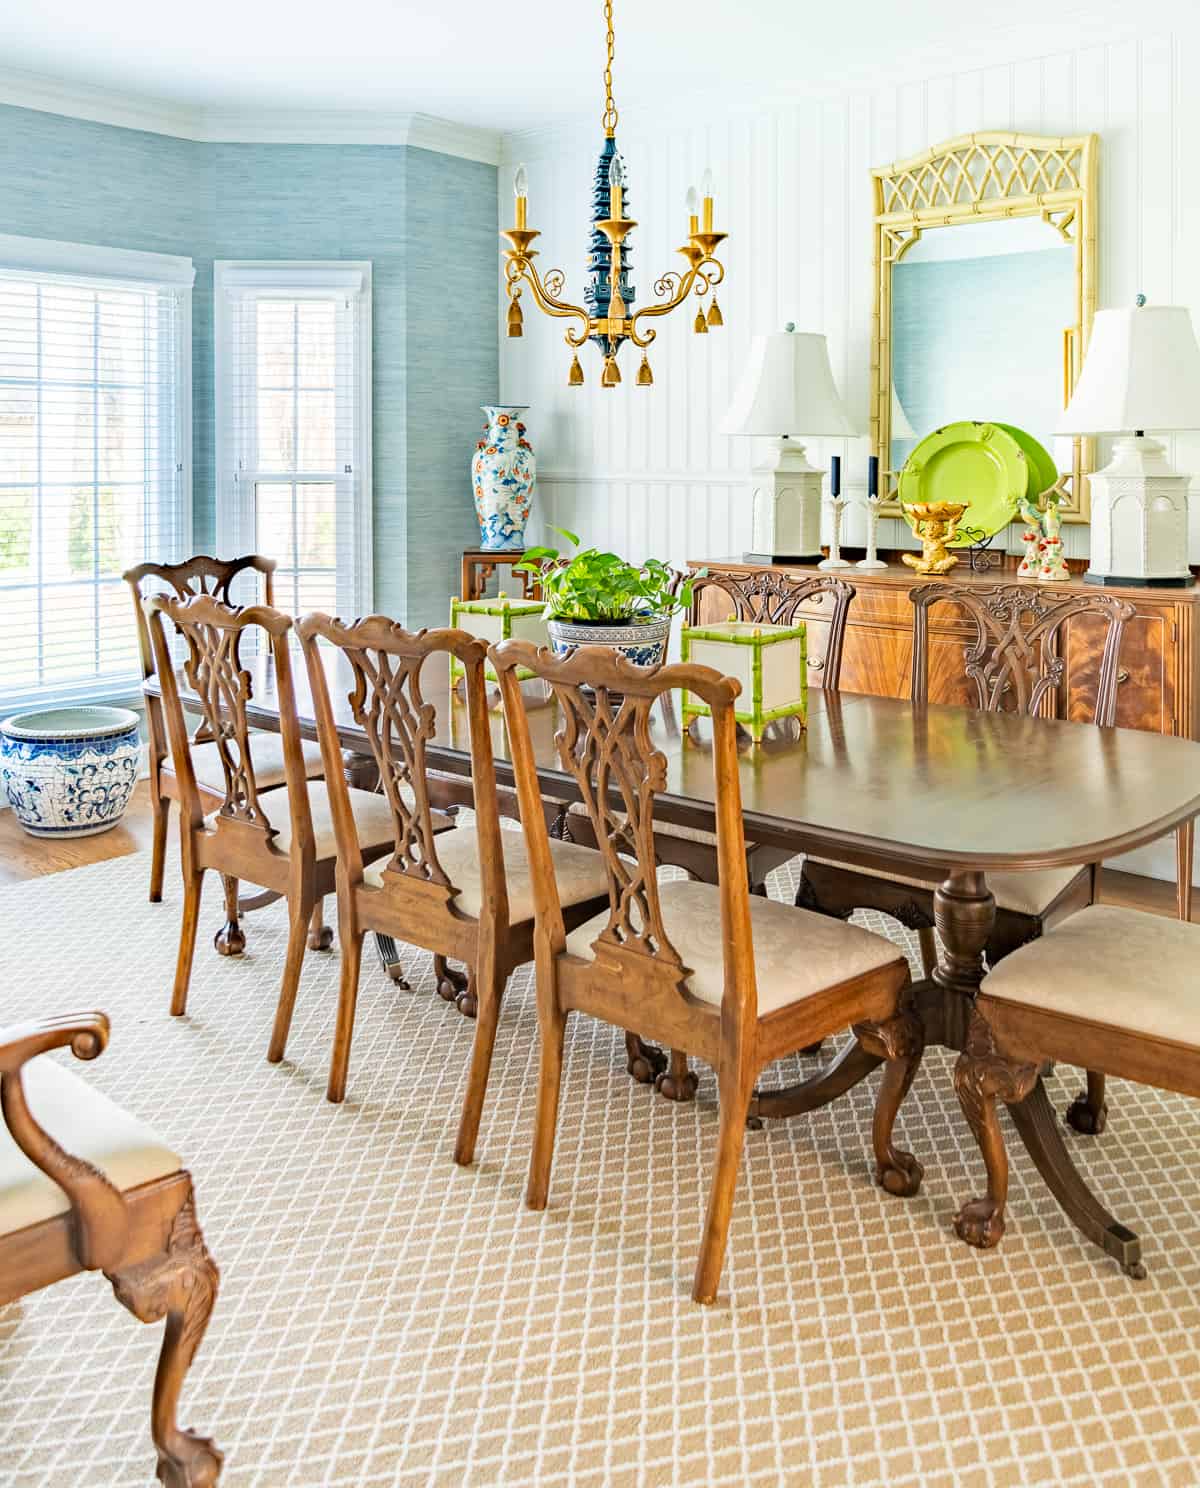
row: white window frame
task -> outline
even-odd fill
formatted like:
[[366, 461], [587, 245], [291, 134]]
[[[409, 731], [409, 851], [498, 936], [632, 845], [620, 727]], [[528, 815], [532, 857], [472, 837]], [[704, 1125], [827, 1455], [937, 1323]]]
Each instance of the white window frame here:
[[233, 349], [233, 303], [236, 296], [254, 291], [283, 298], [326, 297], [339, 291], [354, 299], [357, 339], [355, 410], [351, 464], [353, 522], [351, 534], [338, 533], [337, 580], [338, 610], [346, 620], [373, 610], [372, 331], [372, 261], [217, 260], [214, 264], [214, 364], [216, 435], [216, 531], [218, 552], [228, 556], [254, 551], [256, 535], [252, 493], [239, 476], [243, 450], [237, 422], [230, 360]]
[[[193, 550], [192, 293], [196, 271], [190, 257], [0, 233], [0, 270], [90, 285], [110, 279], [115, 287], [172, 290], [176, 298], [178, 332], [174, 349], [173, 431], [176, 456], [174, 510], [171, 523], [175, 536], [175, 551], [151, 555], [160, 561], [180, 560]], [[141, 672], [135, 657], [128, 676], [67, 682], [49, 694], [44, 687], [6, 699], [5, 712], [31, 705], [53, 706], [73, 702], [127, 699], [140, 695]]]

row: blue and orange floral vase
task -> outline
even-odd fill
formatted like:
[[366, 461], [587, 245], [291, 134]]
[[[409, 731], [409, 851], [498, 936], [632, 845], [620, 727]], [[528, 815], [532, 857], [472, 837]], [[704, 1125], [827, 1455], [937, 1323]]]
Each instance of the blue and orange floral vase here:
[[534, 452], [519, 417], [528, 405], [483, 406], [487, 422], [472, 461], [472, 484], [481, 537], [480, 549], [501, 551], [522, 549], [530, 513], [536, 470]]

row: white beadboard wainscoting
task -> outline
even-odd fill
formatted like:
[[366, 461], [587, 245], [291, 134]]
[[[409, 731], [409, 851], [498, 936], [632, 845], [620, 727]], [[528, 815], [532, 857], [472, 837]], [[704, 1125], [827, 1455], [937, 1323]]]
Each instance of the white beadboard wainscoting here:
[[[686, 306], [658, 322], [658, 337], [649, 354], [656, 382], [648, 389], [633, 385], [638, 358], [623, 350], [621, 387], [601, 390], [596, 349], [581, 350], [586, 386], [566, 386], [570, 354], [559, 323], [537, 312], [526, 293], [525, 337], [507, 340], [501, 319], [501, 388], [504, 401], [525, 403], [540, 465], [532, 539], [540, 522], [562, 525], [635, 558], [653, 554], [672, 561], [740, 554], [750, 543], [749, 470], [764, 446], [716, 432], [754, 333], [794, 324], [827, 334], [835, 376], [863, 438], [807, 441], [814, 465], [840, 452], [849, 502], [843, 528], [846, 545], [863, 543], [872, 290], [871, 169], [967, 131], [993, 129], [1064, 135], [1095, 131], [1100, 135], [1099, 306], [1130, 303], [1140, 291], [1153, 302], [1188, 304], [1200, 320], [1200, 27], [1189, 21], [1181, 30], [909, 82], [869, 92], [762, 102], [761, 108], [702, 114], [692, 105], [650, 116], [630, 107], [617, 132], [627, 169], [627, 211], [640, 223], [630, 242], [638, 307], [652, 301], [654, 280], [672, 264], [685, 228], [684, 194], [710, 164], [715, 177], [717, 226], [731, 234], [721, 253], [728, 274], [718, 293], [727, 325], [701, 338], [694, 335]], [[499, 225], [512, 223], [511, 167], [523, 159], [529, 172], [529, 222], [541, 230], [539, 267], [566, 271], [566, 299], [580, 301], [589, 231], [589, 194], [602, 134], [598, 124], [508, 137], [500, 170]], [[1179, 434], [1168, 441], [1177, 468], [1200, 475], [1200, 434]], [[1171, 879], [1174, 854], [1166, 844], [1122, 865]], [[883, 521], [878, 536], [883, 546], [916, 546], [902, 522]], [[1068, 556], [1087, 556], [1087, 527], [1065, 528]], [[1193, 501], [1192, 556], [1200, 561], [1200, 526]], [[1020, 551], [1019, 526], [1007, 544]]]

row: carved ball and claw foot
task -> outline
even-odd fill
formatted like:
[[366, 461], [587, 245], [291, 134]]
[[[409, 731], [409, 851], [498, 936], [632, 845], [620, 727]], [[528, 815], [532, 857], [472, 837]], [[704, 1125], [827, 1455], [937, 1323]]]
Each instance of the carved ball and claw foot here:
[[240, 955], [244, 953], [246, 942], [244, 933], [235, 921], [227, 921], [214, 936], [213, 944], [216, 950], [220, 955], [232, 957]]
[[141, 1262], [107, 1274], [117, 1298], [140, 1322], [154, 1323], [165, 1319], [165, 1332], [155, 1381], [151, 1417], [151, 1433], [158, 1455], [157, 1477], [164, 1488], [214, 1488], [221, 1471], [224, 1456], [212, 1440], [178, 1427], [175, 1412], [184, 1379], [206, 1330], [218, 1290], [219, 1273], [205, 1245], [190, 1195], [175, 1217], [165, 1252]]
[[654, 1083], [657, 1092], [666, 1099], [679, 1103], [686, 1103], [695, 1100], [698, 1085], [698, 1076], [689, 1069], [686, 1054], [672, 1049], [667, 1069], [657, 1075]]
[[924, 1168], [914, 1155], [896, 1147], [893, 1140], [894, 1121], [919, 1067], [925, 1044], [924, 1025], [912, 1007], [905, 1007], [883, 1023], [856, 1024], [853, 1030], [858, 1043], [868, 1054], [885, 1061], [873, 1119], [874, 1173], [876, 1183], [890, 1195], [907, 1198], [919, 1193]]
[[334, 931], [332, 926], [322, 924], [318, 927], [310, 928], [307, 940], [308, 949], [316, 951], [327, 951], [332, 948], [334, 937]]
[[626, 1070], [630, 1077], [638, 1084], [655, 1084], [659, 1075], [668, 1069], [668, 1059], [666, 1053], [654, 1045], [643, 1041], [638, 1035], [627, 1031], [625, 1038], [627, 1057]]
[[453, 1003], [464, 1016], [475, 1019], [477, 1012], [477, 999], [468, 974], [451, 967], [444, 956], [434, 956], [434, 970], [438, 995], [446, 1001]]

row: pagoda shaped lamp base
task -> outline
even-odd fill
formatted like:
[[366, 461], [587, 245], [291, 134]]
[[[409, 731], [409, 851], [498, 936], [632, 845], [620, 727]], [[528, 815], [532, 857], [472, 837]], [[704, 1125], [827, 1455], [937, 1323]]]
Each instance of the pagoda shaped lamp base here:
[[768, 564], [813, 562], [821, 557], [820, 535], [823, 473], [809, 464], [803, 445], [790, 440], [785, 436], [779, 440], [772, 459], [754, 469], [752, 550], [743, 555], [746, 562]]

